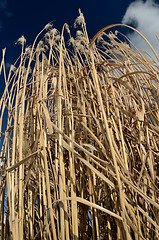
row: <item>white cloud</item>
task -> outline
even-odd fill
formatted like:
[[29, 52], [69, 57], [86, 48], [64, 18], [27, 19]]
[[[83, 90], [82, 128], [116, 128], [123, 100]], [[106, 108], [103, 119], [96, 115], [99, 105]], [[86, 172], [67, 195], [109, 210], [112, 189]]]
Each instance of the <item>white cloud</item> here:
[[[159, 33], [159, 4], [157, 4], [152, 0], [148, 0], [145, 2], [141, 1], [143, 0], [138, 0], [133, 2], [132, 2], [127, 9], [125, 14], [122, 20], [122, 23], [125, 24], [132, 25], [138, 30], [147, 38], [154, 48], [159, 55], [159, 42], [156, 37], [155, 34]], [[148, 53], [152, 55], [152, 53], [149, 47], [145, 41], [135, 32], [128, 34], [129, 38], [136, 47], [141, 50], [141, 49], [145, 49]]]

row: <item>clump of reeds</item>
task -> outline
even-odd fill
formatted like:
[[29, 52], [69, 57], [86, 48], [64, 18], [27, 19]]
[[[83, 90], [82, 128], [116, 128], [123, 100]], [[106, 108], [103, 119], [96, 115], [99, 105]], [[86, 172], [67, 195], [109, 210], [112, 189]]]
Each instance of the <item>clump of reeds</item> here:
[[[0, 239], [62, 239], [82, 239], [87, 240], [122, 239], [159, 239], [159, 192], [158, 188], [159, 184], [159, 76], [158, 62], [132, 49], [127, 38], [118, 32], [113, 33], [102, 30], [90, 42], [87, 34], [86, 25], [83, 15], [81, 11], [75, 22], [75, 27], [78, 27], [76, 38], [72, 37], [68, 25], [64, 24], [61, 33], [49, 24], [38, 34], [32, 46], [25, 47], [25, 39], [22, 35], [18, 42], [22, 44], [22, 53], [7, 75], [5, 69], [5, 51], [4, 49], [0, 70], [4, 77], [5, 87], [0, 103], [1, 164], [0, 173]], [[40, 41], [39, 38], [44, 32], [44, 36]], [[120, 37], [125, 38], [125, 43]]]

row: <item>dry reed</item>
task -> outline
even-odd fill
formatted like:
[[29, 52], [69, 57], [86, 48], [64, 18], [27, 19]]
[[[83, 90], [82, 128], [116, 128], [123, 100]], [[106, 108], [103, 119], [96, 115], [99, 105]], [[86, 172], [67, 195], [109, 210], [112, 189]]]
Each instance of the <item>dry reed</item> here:
[[[5, 87], [0, 103], [1, 164], [0, 173], [0, 239], [32, 239], [74, 239], [94, 240], [115, 239], [132, 239], [136, 240], [149, 239], [159, 239], [159, 193], [158, 189], [159, 181], [159, 79], [158, 63], [151, 57], [147, 57], [137, 50], [135, 51], [128, 45], [128, 39], [124, 36], [125, 42], [120, 40], [123, 34], [106, 33], [105, 30], [120, 25], [113, 25], [103, 29], [89, 42], [83, 14], [79, 11], [79, 16], [75, 22], [75, 27], [79, 26], [75, 40], [71, 35], [68, 25], [64, 24], [61, 34], [49, 24], [38, 34], [32, 46], [24, 48], [25, 40], [23, 36], [18, 41], [22, 46], [21, 55], [7, 75], [5, 69], [5, 48], [0, 68], [0, 73], [4, 75]], [[39, 36], [47, 30], [42, 40], [38, 41]], [[158, 61], [157, 53], [146, 40], [155, 55]]]

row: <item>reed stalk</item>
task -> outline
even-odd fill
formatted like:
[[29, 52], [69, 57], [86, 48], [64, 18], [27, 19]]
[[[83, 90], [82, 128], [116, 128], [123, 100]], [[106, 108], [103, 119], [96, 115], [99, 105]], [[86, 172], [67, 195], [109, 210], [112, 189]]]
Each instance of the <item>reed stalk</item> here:
[[158, 61], [158, 56], [154, 48], [143, 35], [131, 27], [119, 24], [107, 26], [97, 33], [90, 42], [83, 13], [79, 10], [79, 14], [74, 25], [77, 30], [76, 37], [72, 38], [68, 24], [64, 24], [61, 33], [50, 24], [46, 25], [37, 36], [32, 46], [27, 48], [23, 37], [19, 41], [22, 45], [21, 55], [7, 73], [5, 66], [5, 49], [3, 50], [0, 71], [1, 76], [4, 80], [5, 86], [0, 102], [0, 131], [1, 141], [0, 158], [1, 162], [0, 169], [0, 239], [52, 239], [71, 240], [84, 239], [88, 240], [121, 239], [139, 240], [159, 238], [159, 220], [158, 215], [159, 205], [158, 182], [159, 164], [159, 91], [158, 62], [134, 47], [127, 37], [122, 32], [114, 33], [109, 30], [118, 27], [129, 27], [138, 33], [149, 45]]

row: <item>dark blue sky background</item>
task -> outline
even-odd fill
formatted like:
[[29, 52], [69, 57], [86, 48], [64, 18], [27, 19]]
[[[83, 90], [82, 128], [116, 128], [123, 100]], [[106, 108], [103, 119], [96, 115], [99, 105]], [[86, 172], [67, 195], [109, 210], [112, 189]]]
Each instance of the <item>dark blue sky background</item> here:
[[[96, 34], [99, 30], [107, 25], [115, 23], [120, 23], [128, 7], [132, 0], [91, 0], [79, 0], [55, 0], [57, 1], [51, 0], [29, 0], [25, 1], [21, 0], [0, 0], [0, 50], [6, 47], [6, 53], [5, 62], [13, 64], [19, 55], [20, 53], [20, 46], [15, 45], [16, 40], [22, 35], [27, 39], [27, 45], [32, 44], [35, 37], [45, 25], [49, 22], [54, 20], [54, 27], [60, 31], [64, 23], [67, 22], [69, 26], [73, 28], [73, 24], [78, 14], [79, 7], [83, 13], [86, 20], [87, 28], [90, 39]], [[0, 91], [0, 97], [3, 90], [3, 85], [2, 78], [0, 78], [1, 82]], [[0, 59], [2, 56], [2, 51], [0, 52]]]

